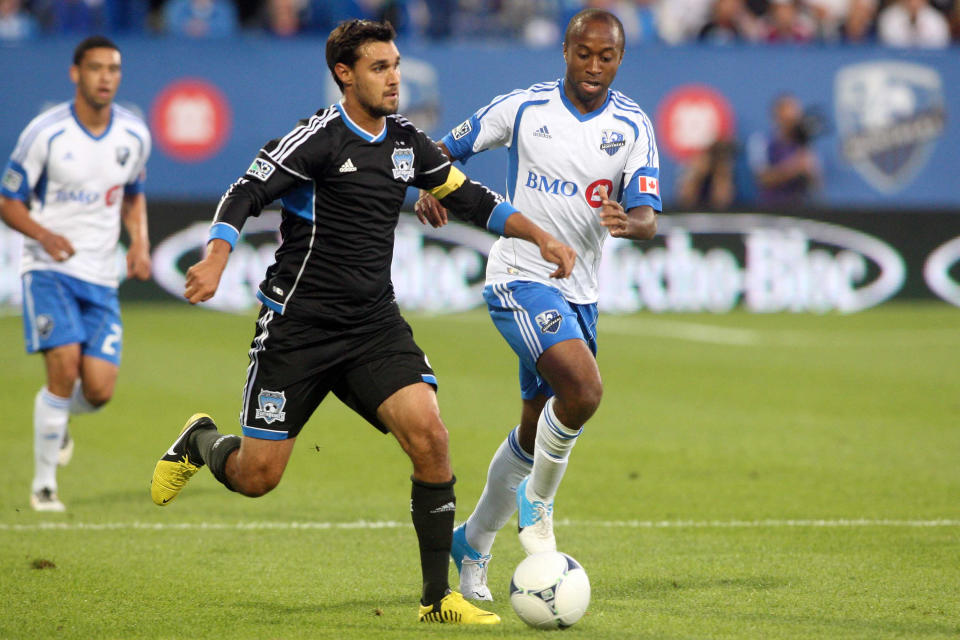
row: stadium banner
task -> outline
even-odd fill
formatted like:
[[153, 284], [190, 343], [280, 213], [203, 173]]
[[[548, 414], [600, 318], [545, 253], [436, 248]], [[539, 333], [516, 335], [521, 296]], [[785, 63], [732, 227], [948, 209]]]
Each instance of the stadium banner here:
[[[735, 213], [672, 212], [660, 216], [658, 236], [647, 243], [608, 238], [600, 266], [600, 308], [605, 312], [724, 312], [739, 308], [754, 312], [857, 312], [893, 300], [937, 299], [960, 307], [960, 215], [942, 211], [907, 211], [897, 212], [814, 210], [788, 214], [758, 211]], [[404, 213], [396, 230], [393, 278], [398, 303], [407, 311], [455, 312], [480, 306], [487, 254], [496, 236], [457, 221], [437, 230], [421, 224], [412, 213]], [[152, 201], [150, 206], [153, 276], [151, 282], [125, 281], [120, 289], [123, 300], [181, 300], [186, 269], [201, 257], [215, 204]], [[279, 211], [271, 210], [247, 221], [216, 295], [206, 307], [239, 313], [256, 307], [255, 291], [278, 246]], [[20, 303], [19, 253], [20, 235], [3, 226], [0, 230], [0, 305], [10, 308]]]
[[[614, 86], [637, 102], [653, 120], [661, 152], [662, 193], [668, 207], [675, 198], [677, 181], [686, 160], [718, 138], [736, 141], [741, 149], [736, 168], [737, 189], [742, 202], [752, 202], [755, 189], [743, 150], [751, 136], [771, 128], [770, 106], [776, 95], [789, 91], [824, 122], [823, 131], [812, 143], [821, 160], [825, 177], [819, 205], [830, 208], [913, 209], [960, 208], [960, 189], [956, 189], [956, 149], [960, 147], [960, 74], [956, 48], [941, 51], [903, 50], [870, 46], [718, 47], [644, 45], [628, 49]], [[154, 151], [148, 166], [148, 195], [182, 200], [215, 199], [244, 171], [262, 144], [289, 131], [297, 121], [340, 98], [323, 61], [323, 39], [284, 40], [251, 36], [227, 41], [142, 38], [120, 38], [124, 74], [117, 101], [142, 114], [154, 134]], [[399, 41], [403, 62], [400, 111], [435, 139], [456, 126], [498, 95], [563, 75], [560, 47], [533, 49], [507, 44], [437, 44]], [[6, 62], [0, 81], [0, 94], [17, 98], [4, 101], [4, 117], [0, 123], [0, 154], [8, 158], [23, 127], [42, 109], [73, 97], [66, 71], [75, 41], [58, 38], [0, 47], [0, 59]], [[497, 188], [504, 184], [505, 150], [476, 155], [465, 167], [469, 176]]]

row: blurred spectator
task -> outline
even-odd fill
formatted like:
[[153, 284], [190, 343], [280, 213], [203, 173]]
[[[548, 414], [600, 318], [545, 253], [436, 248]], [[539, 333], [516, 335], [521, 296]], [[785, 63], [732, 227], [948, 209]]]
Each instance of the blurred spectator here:
[[656, 22], [659, 33], [662, 39], [671, 44], [679, 44], [693, 39], [709, 19], [713, 0], [658, 0], [655, 7]]
[[855, 42], [863, 41], [868, 37], [876, 12], [876, 0], [803, 0], [815, 25], [816, 37], [820, 40], [830, 42], [845, 40]]
[[291, 37], [299, 34], [301, 27], [301, 14], [304, 9], [304, 3], [300, 0], [267, 0], [266, 15], [267, 28], [270, 33], [279, 37]]
[[697, 37], [699, 41], [714, 44], [726, 44], [756, 40], [759, 26], [743, 0], [714, 0], [710, 19], [701, 29]]
[[927, 0], [899, 0], [880, 12], [878, 20], [878, 37], [881, 43], [897, 47], [910, 47], [939, 48], [948, 46], [950, 41], [950, 29], [946, 17], [931, 6]]
[[806, 117], [802, 105], [793, 94], [783, 94], [775, 99], [772, 110], [774, 128], [771, 134], [755, 134], [751, 137], [748, 150], [750, 165], [757, 183], [759, 200], [764, 205], [796, 205], [809, 201], [819, 186], [821, 173], [819, 160], [810, 145], [811, 139], [819, 133], [818, 124]]
[[605, 10], [613, 14], [621, 21], [624, 30], [625, 42], [628, 47], [636, 44], [656, 42], [659, 38], [654, 6], [658, 0], [586, 0], [582, 2], [575, 0], [560, 0], [560, 4], [566, 4], [566, 10], [560, 13], [556, 22], [559, 26], [557, 31], [562, 31], [573, 16], [581, 10], [587, 8], [596, 8]]
[[737, 146], [735, 141], [720, 141], [715, 142], [709, 147], [697, 155], [688, 163], [680, 177], [677, 200], [680, 207], [687, 210], [702, 209], [717, 211], [728, 210], [733, 203], [736, 195], [734, 179], [734, 168], [736, 160]]
[[32, 4], [32, 11], [39, 21], [43, 30], [48, 33], [67, 34], [81, 34], [86, 35], [96, 32], [107, 32], [111, 31], [103, 0], [38, 0]]
[[17, 42], [32, 39], [37, 35], [38, 29], [37, 24], [33, 17], [23, 9], [21, 0], [0, 0], [0, 42], [5, 43]]
[[229, 0], [169, 0], [164, 9], [166, 31], [173, 35], [195, 38], [221, 38], [233, 35], [237, 30], [239, 25], [235, 5]]
[[795, 0], [771, 0], [768, 10], [764, 17], [765, 34], [762, 39], [771, 43], [803, 43], [810, 42], [814, 36], [814, 27], [812, 22], [800, 9]]

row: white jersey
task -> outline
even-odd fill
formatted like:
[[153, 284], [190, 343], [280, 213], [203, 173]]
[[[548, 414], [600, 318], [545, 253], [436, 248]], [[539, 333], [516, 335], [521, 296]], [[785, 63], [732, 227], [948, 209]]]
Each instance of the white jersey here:
[[145, 177], [145, 165], [151, 149], [151, 138], [146, 125], [133, 113], [116, 105], [112, 105], [111, 120], [105, 132], [95, 137], [78, 121], [72, 103], [63, 103], [40, 114], [23, 131], [4, 172], [0, 192], [4, 197], [19, 199], [28, 205], [32, 219], [51, 231], [68, 238], [76, 253], [64, 262], [56, 262], [35, 240], [24, 238], [21, 273], [37, 270], [52, 270], [103, 286], [116, 287], [118, 283], [117, 245], [120, 231], [120, 207], [124, 195], [141, 193]]
[[610, 198], [622, 202], [625, 209], [648, 204], [658, 211], [662, 208], [659, 192], [659, 160], [652, 124], [637, 104], [619, 92], [609, 91], [603, 106], [588, 114], [580, 114], [564, 93], [562, 79], [499, 96], [441, 139], [455, 158], [465, 161], [476, 152], [501, 146], [508, 147], [507, 197], [513, 205], [534, 222], [577, 251], [577, 261], [570, 279], [549, 278], [556, 267], [542, 258], [535, 244], [502, 236], [492, 247], [487, 266], [487, 285], [519, 280], [531, 280], [557, 287], [568, 301], [585, 304], [598, 301], [597, 275], [603, 243], [609, 234], [600, 222], [598, 186], [606, 185]]

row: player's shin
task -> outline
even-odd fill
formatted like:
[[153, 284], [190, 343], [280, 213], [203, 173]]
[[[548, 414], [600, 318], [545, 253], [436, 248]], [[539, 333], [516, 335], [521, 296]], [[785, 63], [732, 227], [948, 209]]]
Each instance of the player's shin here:
[[242, 438], [236, 435], [224, 435], [214, 428], [199, 430], [192, 434], [188, 442], [190, 450], [194, 452], [209, 468], [214, 477], [232, 491], [236, 490], [230, 484], [226, 475], [226, 465], [229, 455], [241, 447]]
[[529, 489], [532, 494], [529, 498], [552, 502], [566, 469], [568, 457], [582, 429], [572, 429], [562, 424], [554, 412], [555, 398], [550, 398], [545, 405], [538, 422], [534, 460]]
[[411, 497], [411, 513], [419, 544], [423, 582], [423, 589], [421, 604], [428, 605], [439, 602], [449, 590], [448, 576], [449, 566], [449, 557], [452, 541], [452, 534], [456, 505], [454, 489], [455, 477], [445, 483], [426, 483], [411, 477], [412, 484]]
[[518, 442], [518, 427], [513, 429], [495, 453], [489, 466], [485, 485], [481, 496], [473, 512], [467, 520], [466, 533], [467, 541], [473, 549], [483, 555], [490, 554], [496, 534], [510, 519], [516, 510], [516, 487], [524, 477], [530, 474], [533, 463], [533, 456], [522, 448]]
[[51, 393], [44, 386], [35, 396], [34, 417], [34, 434], [35, 472], [32, 489], [34, 493], [47, 488], [55, 491], [57, 487], [56, 472], [60, 447], [69, 417], [69, 398], [62, 398]]

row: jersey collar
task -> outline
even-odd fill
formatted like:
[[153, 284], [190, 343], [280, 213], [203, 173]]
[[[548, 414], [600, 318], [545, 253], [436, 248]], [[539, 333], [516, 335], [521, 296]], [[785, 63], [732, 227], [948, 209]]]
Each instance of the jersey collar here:
[[341, 102], [338, 102], [335, 106], [340, 113], [344, 122], [349, 129], [366, 141], [374, 143], [380, 142], [385, 139], [386, 131], [386, 121], [382, 130], [376, 135], [370, 133], [363, 129], [351, 120]]
[[582, 122], [590, 120], [599, 115], [605, 110], [611, 99], [611, 92], [608, 88], [606, 99], [600, 107], [593, 111], [583, 114], [576, 108], [566, 95], [564, 87], [565, 79], [560, 79], [558, 87], [562, 103], [573, 116]]
[[110, 108], [110, 119], [106, 128], [100, 135], [95, 135], [87, 129], [85, 125], [78, 118], [75, 107], [75, 103], [70, 103], [70, 111], [73, 118], [79, 127], [87, 136], [96, 141], [104, 138], [111, 130], [114, 119], [114, 109], [112, 104]]

